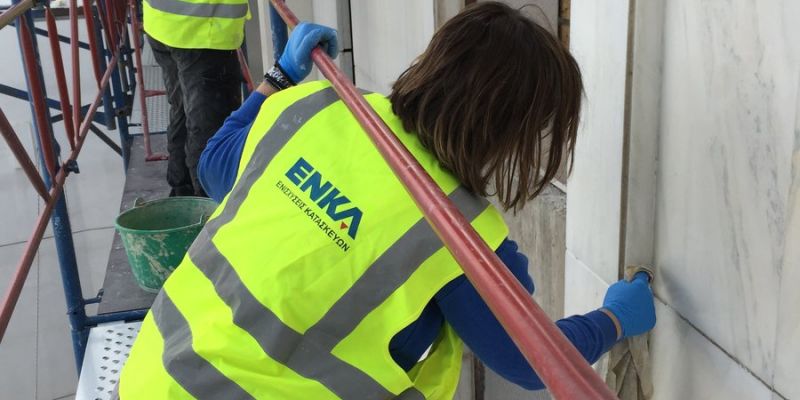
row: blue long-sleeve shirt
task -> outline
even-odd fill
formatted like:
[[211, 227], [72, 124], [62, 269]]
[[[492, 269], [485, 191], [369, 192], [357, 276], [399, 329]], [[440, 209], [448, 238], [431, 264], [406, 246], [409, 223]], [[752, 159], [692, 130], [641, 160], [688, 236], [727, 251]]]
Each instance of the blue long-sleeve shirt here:
[[[392, 339], [389, 346], [392, 357], [404, 369], [409, 370], [434, 341], [444, 321], [449, 322], [462, 339], [484, 364], [508, 380], [528, 389], [540, 389], [544, 386], [472, 285], [465, 277], [461, 276], [448, 283], [434, 297], [416, 321], [400, 332]], [[266, 97], [258, 92], [253, 92], [243, 105], [226, 120], [222, 128], [210, 139], [198, 165], [199, 179], [206, 192], [217, 201], [221, 201], [234, 185], [242, 152], [250, 127]], [[610, 318], [601, 311], [593, 311], [585, 315], [578, 315], [558, 320], [556, 324], [587, 360], [592, 364], [616, 342], [616, 329]], [[495, 252], [514, 275], [531, 294], [534, 290], [534, 284], [527, 272], [528, 258], [518, 251], [518, 246], [514, 241], [506, 239]]]

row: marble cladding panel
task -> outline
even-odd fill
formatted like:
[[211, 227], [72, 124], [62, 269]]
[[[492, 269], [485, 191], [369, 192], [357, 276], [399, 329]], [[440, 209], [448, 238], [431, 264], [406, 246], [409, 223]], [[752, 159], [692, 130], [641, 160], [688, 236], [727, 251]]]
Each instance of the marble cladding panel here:
[[[788, 398], [795, 399], [800, 399], [800, 382], [796, 379], [800, 373], [800, 312], [797, 307], [800, 303], [800, 291], [796, 288], [800, 278], [800, 103], [800, 98], [796, 107], [795, 139], [792, 163], [792, 182], [790, 186], [789, 197], [790, 211], [787, 220], [784, 251], [780, 277], [781, 285], [778, 312], [779, 317], [778, 324], [776, 346], [776, 360], [774, 376], [774, 388]], [[800, 93], [800, 82], [798, 82], [798, 93]]]
[[[782, 356], [783, 365], [778, 368], [795, 367], [777, 374], [783, 379], [797, 375], [798, 342], [787, 339], [797, 336], [797, 298], [784, 292], [784, 301], [796, 301], [793, 306], [784, 305], [779, 315], [781, 279], [796, 273], [798, 261], [796, 232], [797, 219], [789, 221], [799, 210], [796, 193], [798, 167], [791, 162], [798, 157], [797, 111], [800, 70], [799, 26], [794, 19], [800, 12], [800, 3], [792, 0], [761, 2], [742, 0], [724, 2], [682, 0], [665, 2], [661, 129], [659, 146], [655, 252], [658, 272], [654, 287], [660, 298], [764, 382], [771, 383], [776, 367], [776, 353], [786, 353], [776, 340], [779, 319], [787, 336], [780, 336], [780, 345], [795, 349], [793, 355]], [[787, 289], [796, 292], [796, 280]], [[799, 388], [796, 379], [787, 385]], [[670, 331], [661, 324], [656, 331]]]
[[521, 10], [523, 14], [532, 19], [539, 25], [545, 27], [550, 33], [557, 34], [558, 22], [558, 0], [501, 0], [501, 2], [508, 4], [510, 7]]
[[579, 314], [584, 314], [602, 306], [602, 302], [609, 284], [605, 281], [588, 266], [578, 259], [568, 249], [565, 258], [565, 316], [569, 316]]
[[[527, 204], [523, 209], [516, 212], [509, 211], [504, 214], [504, 218], [509, 227], [509, 239], [513, 240], [519, 245], [519, 251], [526, 255], [528, 259], [528, 272], [534, 281], [535, 289], [533, 297], [549, 316], [554, 320], [563, 317], [564, 287], [565, 222], [566, 216], [566, 194], [552, 185], [548, 185], [539, 196]], [[492, 199], [493, 203], [500, 209], [496, 201]]]
[[432, 1], [420, 0], [395, 1], [389, 0], [351, 0], [351, 8], [354, 52], [356, 71], [356, 83], [361, 88], [388, 95], [391, 86], [396, 79], [427, 46], [434, 32], [434, 7]]
[[604, 281], [614, 281], [618, 278], [621, 213], [621, 176], [623, 157], [624, 110], [627, 49], [627, 34], [629, 2], [625, 0], [599, 2], [592, 0], [572, 0], [571, 29], [570, 47], [582, 70], [585, 88], [582, 122], [578, 134], [574, 168], [567, 185], [567, 247], [577, 259], [586, 261]]
[[656, 300], [656, 311], [658, 322], [658, 327], [651, 336], [650, 348], [653, 382], [655, 390], [653, 400], [695, 399], [712, 400], [742, 399], [753, 400], [770, 400], [774, 394], [765, 383], [759, 380], [679, 316], [663, 302]]
[[[715, 400], [730, 399], [767, 400], [785, 398], [770, 389], [766, 383], [759, 379], [675, 312], [670, 306], [656, 299], [657, 329], [653, 331], [650, 343], [650, 361], [653, 367], [652, 373], [655, 390], [654, 400], [693, 399]], [[590, 268], [567, 252], [566, 261], [566, 303], [567, 315], [583, 313], [600, 305], [608, 285]], [[594, 366], [604, 376], [603, 358]]]
[[[609, 284], [605, 281], [591, 268], [578, 259], [568, 249], [565, 258], [565, 316], [580, 315], [596, 309], [602, 306], [602, 303]], [[608, 356], [603, 356], [593, 366], [600, 376], [605, 377], [607, 369], [608, 360]]]

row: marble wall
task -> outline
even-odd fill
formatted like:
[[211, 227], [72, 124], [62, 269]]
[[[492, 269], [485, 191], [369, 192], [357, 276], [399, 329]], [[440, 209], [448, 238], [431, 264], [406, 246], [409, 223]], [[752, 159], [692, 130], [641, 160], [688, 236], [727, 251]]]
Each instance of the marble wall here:
[[351, 0], [353, 39], [356, 75], [356, 81], [360, 87], [377, 92], [388, 94], [392, 83], [411, 63], [416, 57], [424, 51], [435, 29], [434, 5], [431, 0], [406, 0], [401, 2], [389, 0]]
[[657, 270], [654, 288], [659, 321], [651, 339], [656, 398], [719, 398], [800, 399], [800, 297], [794, 285], [800, 281], [800, 49], [795, 39], [800, 37], [800, 1], [784, 0], [756, 2], [743, 0], [606, 1], [602, 7], [590, 0], [572, 1], [572, 48], [585, 74], [587, 103], [577, 154], [576, 170], [568, 185], [566, 309], [568, 313], [599, 305], [605, 287], [616, 279], [621, 266], [631, 263], [653, 263]]

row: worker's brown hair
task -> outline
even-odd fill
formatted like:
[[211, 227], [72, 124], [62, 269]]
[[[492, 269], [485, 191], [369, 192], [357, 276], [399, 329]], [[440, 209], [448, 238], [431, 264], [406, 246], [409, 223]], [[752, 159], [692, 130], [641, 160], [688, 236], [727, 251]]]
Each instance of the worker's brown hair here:
[[423, 144], [474, 193], [486, 196], [493, 177], [499, 200], [506, 209], [518, 209], [539, 193], [556, 174], [563, 159], [572, 161], [583, 90], [580, 70], [572, 56], [555, 37], [516, 10], [500, 3], [482, 2], [468, 7], [441, 27], [435, 34], [427, 49], [394, 83], [390, 97], [394, 113], [401, 119], [406, 130], [416, 132]]

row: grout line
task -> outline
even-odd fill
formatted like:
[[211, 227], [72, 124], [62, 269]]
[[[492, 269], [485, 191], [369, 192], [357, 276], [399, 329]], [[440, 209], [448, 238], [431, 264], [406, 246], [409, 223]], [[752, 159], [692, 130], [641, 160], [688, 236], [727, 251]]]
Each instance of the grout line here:
[[773, 393], [778, 396], [783, 400], [788, 400], [788, 398], [774, 388], [774, 385], [769, 384], [752, 370], [726, 349], [719, 344], [683, 315], [680, 312], [654, 293], [654, 297], [666, 307], [673, 312], [683, 321], [713, 345], [716, 347], [724, 354], [751, 375]]
[[53, 399], [51, 400], [61, 400], [66, 399], [72, 397], [73, 397], [77, 394], [75, 393], [70, 393]]
[[628, 221], [628, 213], [631, 200], [629, 193], [630, 164], [632, 104], [634, 57], [636, 21], [636, 0], [630, 0], [628, 7], [628, 21], [626, 40], [625, 72], [624, 93], [621, 166], [620, 175], [620, 214], [618, 238], [618, 253], [617, 278], [621, 280], [625, 276]]
[[[736, 357], [709, 336], [671, 305], [654, 292], [654, 298], [675, 314], [683, 321], [719, 350], [730, 359], [751, 375], [771, 392], [778, 396], [782, 400], [790, 400], [784, 395], [773, 387], [775, 386], [768, 383], [751, 369], [743, 363]], [[580, 263], [584, 270], [597, 279], [606, 284], [608, 283], [602, 278], [590, 267], [567, 248], [567, 253]]]
[[[116, 228], [113, 226], [103, 226], [101, 227], [87, 228], [73, 231], [72, 233], [73, 235], [78, 234], [89, 232], [98, 231], [107, 229], [111, 229]], [[19, 241], [0, 244], [0, 248], [16, 245], [24, 244], [29, 241], [25, 240], [23, 241]], [[42, 236], [42, 240], [47, 239], [51, 239], [55, 236], [51, 235]]]

